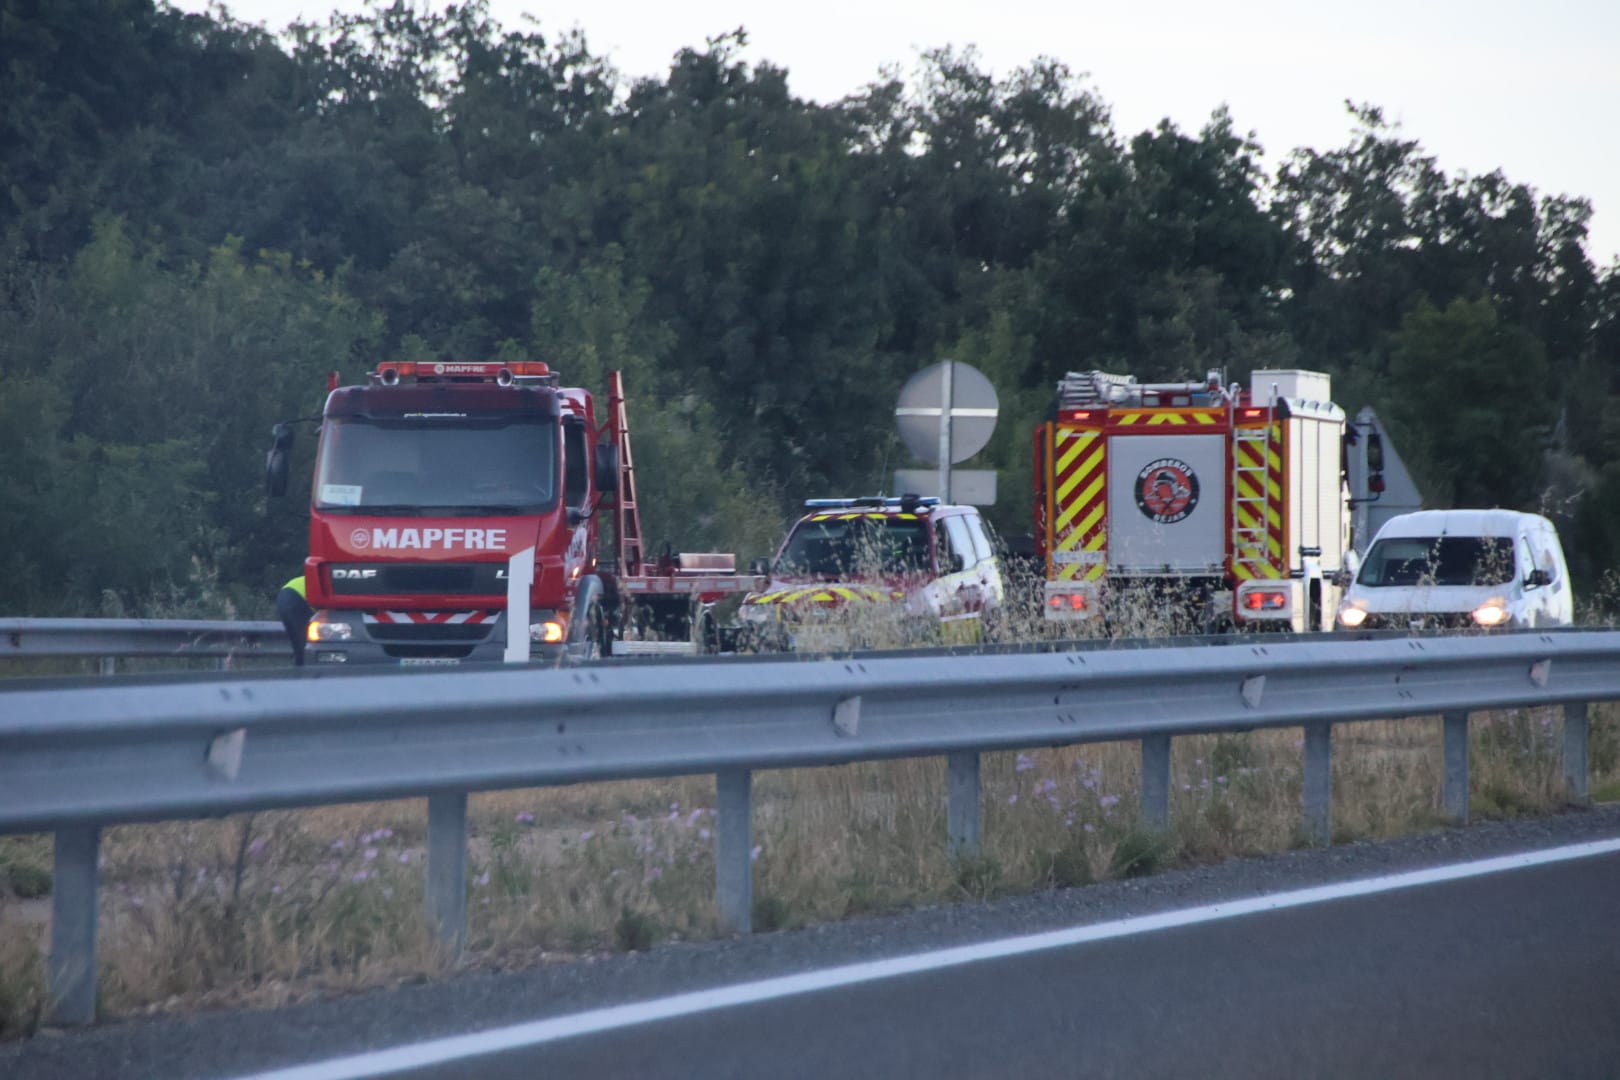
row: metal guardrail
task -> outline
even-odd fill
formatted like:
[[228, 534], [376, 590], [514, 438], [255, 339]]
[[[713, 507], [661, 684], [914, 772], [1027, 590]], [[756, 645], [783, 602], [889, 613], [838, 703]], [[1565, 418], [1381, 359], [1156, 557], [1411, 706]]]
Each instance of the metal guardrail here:
[[102, 674], [114, 674], [117, 658], [214, 658], [226, 666], [238, 659], [252, 658], [291, 659], [291, 647], [281, 623], [201, 620], [0, 618], [0, 658], [99, 657]]
[[1153, 828], [1169, 823], [1171, 739], [1178, 735], [1304, 726], [1304, 825], [1318, 843], [1330, 837], [1331, 734], [1334, 723], [1442, 714], [1445, 768], [1443, 803], [1448, 817], [1463, 822], [1468, 814], [1468, 712], [1540, 705], [1564, 705], [1564, 775], [1571, 800], [1587, 798], [1587, 703], [1620, 698], [1620, 631], [1375, 641], [1266, 639], [1226, 647], [729, 663], [725, 662], [403, 673], [281, 674], [182, 680], [99, 680], [82, 687], [0, 685], [0, 832], [54, 831], [57, 862], [48, 978], [54, 1022], [88, 1022], [94, 1013], [97, 864], [100, 830], [110, 824], [425, 795], [429, 800], [427, 905], [443, 946], [461, 948], [466, 918], [466, 806], [471, 791], [706, 773], [718, 777], [717, 895], [723, 920], [735, 932], [751, 928], [751, 787], [753, 771], [918, 756], [948, 757], [948, 843], [958, 856], [978, 852], [982, 752], [1126, 740], [1142, 742], [1141, 816]]

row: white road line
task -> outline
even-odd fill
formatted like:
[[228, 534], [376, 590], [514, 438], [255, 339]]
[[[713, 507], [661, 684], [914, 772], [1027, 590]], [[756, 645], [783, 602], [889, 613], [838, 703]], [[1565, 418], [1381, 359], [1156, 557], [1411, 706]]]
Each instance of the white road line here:
[[625, 1027], [973, 963], [1338, 900], [1376, 894], [1620, 852], [1620, 839], [1610, 839], [1284, 892], [851, 965], [727, 986], [508, 1026], [468, 1035], [447, 1037], [252, 1075], [240, 1080], [358, 1080], [403, 1072]]

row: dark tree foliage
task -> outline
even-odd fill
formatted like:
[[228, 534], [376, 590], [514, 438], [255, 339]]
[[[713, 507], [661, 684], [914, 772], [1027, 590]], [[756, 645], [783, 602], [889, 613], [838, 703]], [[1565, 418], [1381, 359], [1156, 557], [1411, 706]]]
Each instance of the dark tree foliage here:
[[11, 586], [0, 608], [28, 615], [240, 610], [259, 615], [302, 556], [304, 503], [263, 499], [259, 471], [269, 424], [316, 411], [329, 369], [353, 378], [381, 358], [541, 357], [597, 389], [610, 368], [628, 373], [650, 537], [763, 554], [800, 497], [878, 491], [906, 460], [892, 433], [893, 396], [909, 373], [949, 355], [990, 373], [1003, 400], [1002, 425], [978, 463], [1002, 471], [995, 520], [1010, 534], [1029, 530], [1028, 434], [1063, 371], [1096, 366], [1158, 379], [1294, 365], [1332, 371], [1341, 404], [1379, 406], [1433, 501], [1540, 508], [1558, 515], [1582, 579], [1594, 583], [1620, 553], [1620, 267], [1598, 272], [1585, 252], [1589, 205], [1491, 174], [1452, 175], [1372, 106], [1353, 106], [1344, 147], [1296, 150], [1273, 177], [1262, 170], [1258, 138], [1221, 109], [1195, 135], [1166, 122], [1144, 133], [1117, 133], [1101, 92], [1050, 59], [994, 78], [970, 48], [928, 52], [912, 77], [890, 72], [832, 106], [796, 99], [784, 69], [748, 63], [743, 30], [677, 52], [663, 76], [628, 83], [575, 32], [500, 27], [480, 0], [427, 13], [404, 1], [271, 35], [220, 15], [190, 16], [149, 0], [0, 0], [0, 555]]

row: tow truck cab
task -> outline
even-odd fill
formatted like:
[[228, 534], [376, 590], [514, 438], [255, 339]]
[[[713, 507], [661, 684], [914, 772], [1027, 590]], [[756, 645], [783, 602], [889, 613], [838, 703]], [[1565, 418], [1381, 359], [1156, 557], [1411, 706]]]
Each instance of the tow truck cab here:
[[599, 440], [591, 396], [582, 389], [561, 387], [545, 363], [396, 363], [380, 365], [366, 385], [332, 388], [323, 410], [311, 502], [310, 545], [305, 567], [307, 598], [315, 612], [308, 629], [308, 663], [451, 663], [501, 660], [505, 653], [508, 590], [513, 574], [531, 573], [529, 635], [537, 655], [592, 654], [605, 641], [604, 588], [597, 574], [598, 528], [596, 508], [616, 487], [616, 457], [612, 445]]

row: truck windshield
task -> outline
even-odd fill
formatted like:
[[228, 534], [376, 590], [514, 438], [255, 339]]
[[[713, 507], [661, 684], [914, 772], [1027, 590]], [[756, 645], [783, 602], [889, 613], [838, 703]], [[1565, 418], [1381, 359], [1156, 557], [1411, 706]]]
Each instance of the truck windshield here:
[[1358, 584], [1372, 587], [1425, 585], [1458, 586], [1500, 585], [1512, 581], [1514, 574], [1513, 542], [1507, 537], [1447, 537], [1383, 538], [1374, 544], [1357, 577]]
[[846, 579], [910, 574], [927, 571], [930, 566], [927, 520], [874, 515], [844, 519], [806, 520], [796, 526], [777, 564], [777, 572], [782, 574]]
[[318, 509], [341, 512], [505, 514], [541, 512], [555, 504], [557, 489], [557, 428], [553, 419], [530, 417], [472, 418], [461, 417], [329, 418], [323, 424], [313, 498]]

